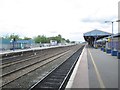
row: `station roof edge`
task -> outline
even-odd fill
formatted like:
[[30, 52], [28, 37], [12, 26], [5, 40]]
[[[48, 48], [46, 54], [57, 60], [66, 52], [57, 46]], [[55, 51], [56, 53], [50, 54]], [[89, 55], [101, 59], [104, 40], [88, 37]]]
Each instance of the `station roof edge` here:
[[83, 34], [83, 36], [101, 36], [110, 35], [112, 34], [104, 31], [103, 31], [95, 29], [95, 30], [90, 31]]

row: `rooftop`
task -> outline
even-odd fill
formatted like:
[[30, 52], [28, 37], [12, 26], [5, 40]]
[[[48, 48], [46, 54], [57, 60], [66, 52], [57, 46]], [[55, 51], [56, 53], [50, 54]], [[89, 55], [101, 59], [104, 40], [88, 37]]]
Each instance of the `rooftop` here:
[[102, 36], [111, 35], [111, 33], [106, 32], [99, 30], [96, 29], [85, 33], [84, 32], [84, 36]]

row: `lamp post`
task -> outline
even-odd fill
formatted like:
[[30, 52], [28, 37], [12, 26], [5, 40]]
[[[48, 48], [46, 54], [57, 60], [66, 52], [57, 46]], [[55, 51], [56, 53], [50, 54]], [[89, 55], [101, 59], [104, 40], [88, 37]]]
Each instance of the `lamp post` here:
[[117, 21], [105, 21], [105, 23], [112, 23], [112, 35], [113, 33], [113, 23]]
[[14, 32], [12, 38], [10, 42], [12, 43], [13, 47], [13, 52], [15, 49], [15, 42], [16, 40], [14, 36]]
[[[120, 49], [118, 48], [117, 58], [120, 59]], [[119, 48], [120, 41], [120, 37], [118, 37], [118, 46]], [[120, 22], [120, 20], [116, 20], [116, 22]], [[118, 34], [120, 32], [118, 27]], [[118, 23], [118, 25], [119, 25], [119, 24]]]
[[116, 20], [116, 22], [120, 22], [120, 20]]
[[[112, 25], [112, 35], [114, 34], [113, 31], [113, 23], [117, 21], [105, 21], [105, 23], [111, 23]], [[112, 36], [111, 40], [112, 44], [111, 46], [111, 50], [113, 50], [113, 36]]]

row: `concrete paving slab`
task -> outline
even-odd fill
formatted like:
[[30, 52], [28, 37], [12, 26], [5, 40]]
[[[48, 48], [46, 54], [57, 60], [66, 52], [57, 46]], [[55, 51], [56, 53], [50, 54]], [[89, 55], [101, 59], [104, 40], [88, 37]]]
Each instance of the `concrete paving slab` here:
[[72, 74], [66, 87], [66, 90], [71, 90], [75, 88], [80, 88], [78, 89], [83, 88], [89, 89], [98, 88], [111, 88], [115, 89], [118, 88], [118, 61], [117, 57], [113, 56], [110, 55], [112, 54], [109, 54], [100, 50], [101, 49], [97, 49], [89, 47], [88, 46], [87, 44], [83, 51], [74, 69]]

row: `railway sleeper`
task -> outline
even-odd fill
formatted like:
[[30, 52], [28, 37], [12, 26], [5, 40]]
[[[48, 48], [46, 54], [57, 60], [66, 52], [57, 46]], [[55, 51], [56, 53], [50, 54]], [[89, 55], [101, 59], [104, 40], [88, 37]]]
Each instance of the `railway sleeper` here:
[[39, 85], [35, 88], [59, 88], [59, 87], [61, 84], [61, 82], [55, 83], [57, 82], [53, 83], [54, 82], [50, 83], [52, 82], [46, 82], [41, 85]]

